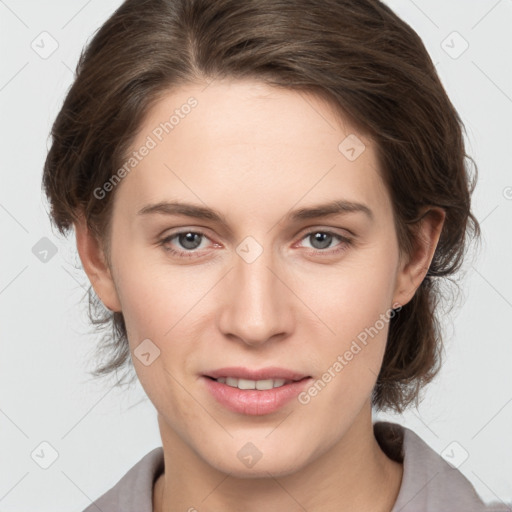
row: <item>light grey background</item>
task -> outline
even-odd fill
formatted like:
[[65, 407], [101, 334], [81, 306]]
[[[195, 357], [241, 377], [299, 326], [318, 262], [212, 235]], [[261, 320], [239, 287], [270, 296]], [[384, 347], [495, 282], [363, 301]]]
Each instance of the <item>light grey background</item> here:
[[[84, 294], [88, 284], [75, 251], [74, 238], [61, 239], [51, 230], [40, 186], [42, 168], [47, 148], [49, 130], [70, 84], [81, 47], [121, 2], [109, 0], [70, 1], [0, 0], [0, 67], [1, 145], [0, 231], [2, 243], [0, 273], [1, 352], [0, 363], [0, 512], [26, 510], [79, 512], [117, 481], [130, 467], [152, 448], [160, 444], [155, 411], [138, 383], [131, 391], [117, 391], [110, 382], [90, 380], [87, 370], [92, 369], [92, 355], [96, 341], [87, 322]], [[414, 430], [439, 453], [451, 452], [458, 458], [469, 456], [459, 467], [486, 501], [512, 501], [512, 342], [509, 323], [512, 317], [512, 278], [510, 270], [512, 205], [511, 131], [512, 99], [512, 1], [388, 0], [389, 5], [421, 35], [436, 65], [442, 80], [468, 131], [468, 150], [479, 166], [479, 181], [474, 197], [474, 209], [483, 229], [483, 250], [465, 265], [464, 292], [460, 306], [446, 321], [446, 358], [440, 376], [428, 387], [421, 407], [400, 416], [380, 415], [376, 418], [400, 422]], [[43, 263], [31, 249], [46, 236], [58, 250]], [[39, 464], [50, 463], [54, 449], [59, 457], [45, 470]]]

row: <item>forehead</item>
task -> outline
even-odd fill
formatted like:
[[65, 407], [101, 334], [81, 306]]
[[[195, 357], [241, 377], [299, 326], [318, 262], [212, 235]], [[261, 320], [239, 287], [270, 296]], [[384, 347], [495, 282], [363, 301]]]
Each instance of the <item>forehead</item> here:
[[174, 198], [215, 201], [219, 206], [235, 198], [245, 203], [247, 209], [261, 209], [263, 197], [266, 204], [296, 203], [302, 199], [325, 200], [333, 196], [370, 203], [383, 202], [383, 186], [372, 141], [340, 117], [326, 101], [309, 93], [272, 87], [259, 82], [218, 80], [206, 85], [190, 85], [168, 92], [149, 111], [132, 145], [132, 151], [139, 153], [136, 164], [122, 183], [123, 195], [129, 195], [134, 208], [153, 202]]
[[[220, 140], [224, 145], [237, 144], [248, 144], [292, 146], [305, 142], [320, 149], [333, 150], [332, 136], [337, 140], [340, 134], [348, 135], [356, 132], [355, 128], [339, 115], [327, 101], [311, 93], [275, 87], [260, 82], [249, 80], [215, 80], [208, 85], [187, 85], [169, 92], [158, 101], [149, 111], [142, 128], [142, 136], [154, 131], [156, 138], [165, 137], [171, 132], [175, 139], [180, 138], [180, 133], [189, 140], [179, 140], [195, 145], [199, 140], [192, 140], [188, 137], [191, 128], [198, 133], [202, 148], [217, 147]], [[173, 127], [164, 124], [170, 120]], [[196, 104], [189, 109], [191, 103]]]

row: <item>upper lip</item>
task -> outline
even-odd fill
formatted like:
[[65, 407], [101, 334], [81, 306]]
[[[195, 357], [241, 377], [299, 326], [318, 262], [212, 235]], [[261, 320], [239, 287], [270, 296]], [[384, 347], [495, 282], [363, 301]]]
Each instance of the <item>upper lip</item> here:
[[249, 369], [244, 367], [226, 367], [206, 372], [204, 375], [216, 379], [224, 377], [229, 377], [242, 379], [255, 380], [280, 379], [297, 381], [309, 376], [299, 372], [279, 367], [268, 367], [256, 370]]

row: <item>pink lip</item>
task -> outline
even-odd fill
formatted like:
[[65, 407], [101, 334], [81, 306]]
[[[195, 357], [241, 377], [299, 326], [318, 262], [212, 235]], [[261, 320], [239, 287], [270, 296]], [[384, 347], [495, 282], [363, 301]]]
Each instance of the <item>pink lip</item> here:
[[[275, 367], [263, 369], [259, 371], [250, 371], [244, 368], [231, 368], [220, 369], [202, 376], [205, 386], [214, 398], [221, 404], [233, 412], [249, 415], [265, 415], [276, 411], [294, 398], [311, 382], [312, 378], [287, 370]], [[280, 387], [267, 390], [242, 390], [212, 379], [222, 377], [244, 378], [252, 380], [279, 379], [277, 378], [294, 381]]]
[[277, 367], [268, 367], [258, 370], [253, 370], [243, 367], [226, 367], [215, 370], [209, 371], [203, 375], [216, 379], [223, 377], [230, 377], [254, 380], [277, 379], [292, 380], [297, 381], [309, 376], [288, 369]]

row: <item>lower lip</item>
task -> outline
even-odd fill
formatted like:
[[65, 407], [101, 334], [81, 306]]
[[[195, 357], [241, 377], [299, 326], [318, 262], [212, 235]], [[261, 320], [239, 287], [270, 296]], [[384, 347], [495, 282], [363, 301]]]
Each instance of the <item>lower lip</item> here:
[[262, 415], [269, 414], [278, 410], [295, 397], [305, 388], [312, 379], [307, 378], [268, 390], [244, 390], [221, 383], [208, 377], [203, 377], [207, 388], [216, 400], [230, 410], [239, 413], [249, 415]]

